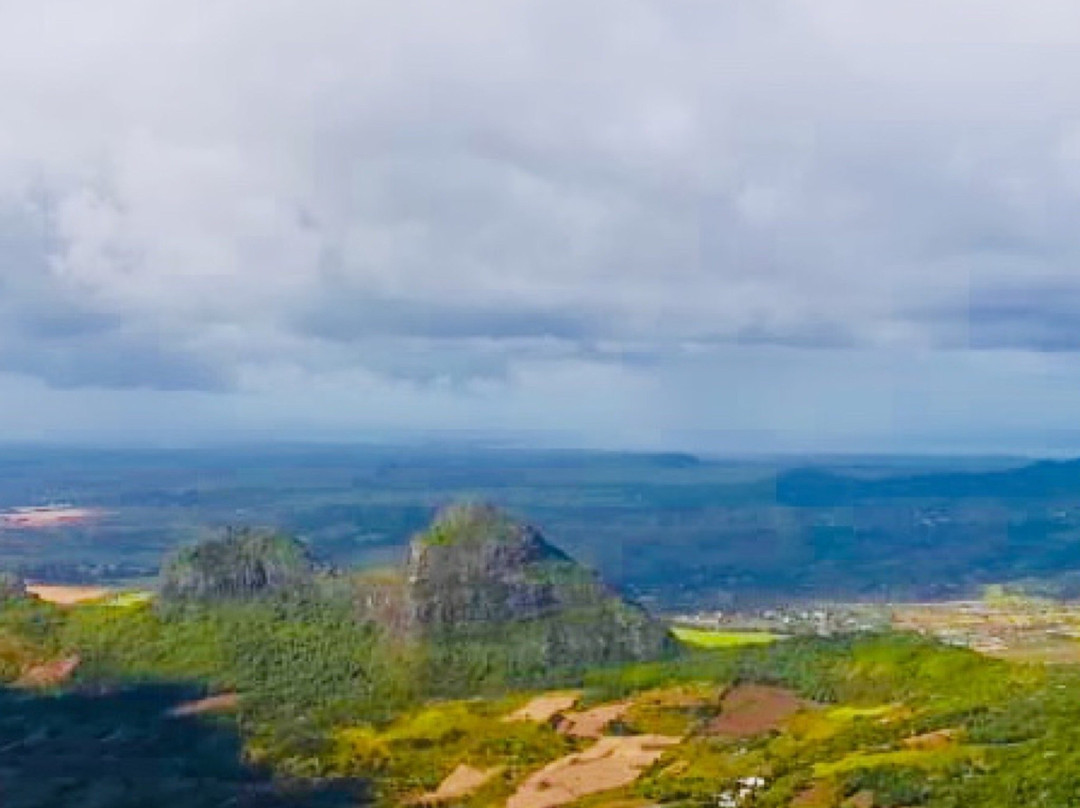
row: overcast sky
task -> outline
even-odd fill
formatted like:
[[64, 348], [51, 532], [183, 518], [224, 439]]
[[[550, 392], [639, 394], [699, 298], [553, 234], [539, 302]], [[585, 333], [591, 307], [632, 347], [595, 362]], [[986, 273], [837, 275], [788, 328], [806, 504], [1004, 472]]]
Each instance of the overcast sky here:
[[523, 435], [538, 442], [729, 451], [1080, 451], [1080, 10], [1076, 2], [671, 0], [423, 0], [0, 0], [0, 439], [156, 443], [216, 440], [342, 438], [410, 432]]

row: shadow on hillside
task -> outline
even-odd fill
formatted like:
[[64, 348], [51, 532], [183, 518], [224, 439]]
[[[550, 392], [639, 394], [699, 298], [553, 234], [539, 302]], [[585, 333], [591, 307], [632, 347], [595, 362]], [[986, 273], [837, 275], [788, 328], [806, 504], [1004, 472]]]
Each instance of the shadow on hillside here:
[[232, 722], [203, 717], [168, 717], [167, 710], [193, 695], [189, 688], [169, 685], [139, 686], [103, 694], [75, 693], [47, 695], [0, 688], [0, 806], [7, 808], [124, 808], [142, 806], [157, 808], [256, 808], [334, 808], [364, 803], [365, 790], [360, 782], [324, 784], [273, 782], [268, 772], [244, 765], [240, 758], [241, 744]]

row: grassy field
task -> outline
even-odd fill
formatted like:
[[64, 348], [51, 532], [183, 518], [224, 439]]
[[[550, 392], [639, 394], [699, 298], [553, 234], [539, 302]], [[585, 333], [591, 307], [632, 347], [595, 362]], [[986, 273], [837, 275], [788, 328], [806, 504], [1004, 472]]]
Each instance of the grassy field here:
[[679, 641], [692, 647], [708, 649], [729, 648], [752, 645], [764, 645], [778, 641], [782, 636], [767, 632], [735, 631], [720, 631], [680, 627], [673, 627], [672, 632]]
[[106, 601], [110, 606], [123, 607], [129, 607], [138, 605], [148, 603], [154, 599], [154, 592], [145, 590], [129, 590], [119, 592], [115, 594]]

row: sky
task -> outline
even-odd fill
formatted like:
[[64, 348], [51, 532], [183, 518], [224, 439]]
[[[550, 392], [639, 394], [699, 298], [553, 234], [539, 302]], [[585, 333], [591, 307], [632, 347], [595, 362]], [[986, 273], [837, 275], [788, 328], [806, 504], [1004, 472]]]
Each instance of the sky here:
[[164, 445], [243, 440], [345, 440], [409, 434], [511, 435], [524, 443], [723, 452], [831, 451], [1080, 454], [1080, 6], [1072, 2], [975, 0], [648, 0], [359, 0], [0, 0], [0, 440]]

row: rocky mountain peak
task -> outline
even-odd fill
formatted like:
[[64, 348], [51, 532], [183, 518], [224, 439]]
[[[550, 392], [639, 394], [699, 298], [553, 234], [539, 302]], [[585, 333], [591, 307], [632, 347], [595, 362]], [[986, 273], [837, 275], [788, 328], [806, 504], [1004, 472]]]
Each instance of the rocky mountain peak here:
[[494, 633], [529, 627], [542, 646], [571, 651], [580, 659], [648, 658], [661, 653], [668, 643], [666, 630], [642, 609], [619, 598], [591, 571], [548, 542], [536, 528], [516, 521], [503, 512], [488, 505], [453, 506], [440, 514], [429, 529], [412, 539], [405, 572], [407, 607], [412, 625], [427, 635]]

